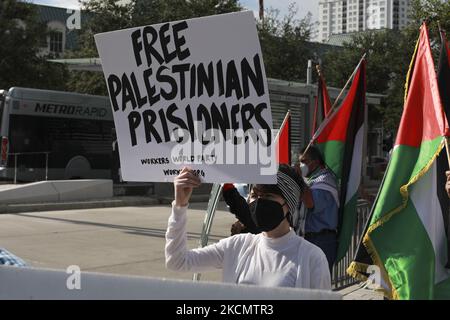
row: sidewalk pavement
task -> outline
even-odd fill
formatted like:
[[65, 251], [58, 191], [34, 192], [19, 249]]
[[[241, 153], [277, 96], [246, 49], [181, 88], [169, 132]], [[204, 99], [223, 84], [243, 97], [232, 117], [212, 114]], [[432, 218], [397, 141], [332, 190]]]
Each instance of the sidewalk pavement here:
[[[172, 197], [158, 196], [115, 196], [115, 197], [103, 199], [85, 200], [62, 202], [64, 201], [59, 202], [45, 203], [46, 202], [38, 203], [14, 204], [0, 204], [0, 214], [9, 213], [33, 212], [42, 211], [71, 210], [76, 209], [84, 209], [107, 208], [119, 207], [138, 206], [145, 206], [163, 204], [170, 204], [173, 199]], [[209, 195], [193, 195], [191, 201], [192, 202], [207, 202], [209, 199]]]
[[[0, 214], [0, 245], [19, 257], [31, 266], [64, 270], [72, 265], [77, 265], [82, 271], [179, 279], [192, 279], [193, 273], [167, 270], [164, 261], [165, 233], [170, 212], [170, 204], [157, 205], [52, 211]], [[207, 203], [191, 203], [188, 214], [187, 231], [188, 248], [198, 248]], [[216, 214], [209, 239], [211, 243], [229, 236], [231, 226], [237, 219], [230, 214], [222, 202]], [[201, 281], [221, 281], [220, 269], [202, 273]]]
[[380, 292], [375, 291], [364, 287], [362, 282], [348, 287], [338, 291], [336, 291], [343, 295], [343, 300], [383, 300], [383, 294]]
[[[38, 267], [64, 269], [73, 264], [80, 266], [82, 270], [108, 273], [184, 279], [192, 279], [192, 274], [175, 272], [166, 269], [164, 265], [164, 236], [170, 209], [170, 198], [132, 197], [124, 197], [92, 201], [17, 205], [3, 206], [4, 209], [17, 211], [13, 213], [0, 215], [0, 246], [6, 248], [26, 261], [32, 266]], [[187, 231], [189, 248], [197, 248], [207, 202], [200, 202], [203, 197], [198, 195], [190, 207]], [[215, 217], [209, 241], [214, 242], [229, 235], [231, 224], [237, 219], [227, 211], [225, 204], [221, 202]], [[383, 299], [380, 293], [354, 285], [338, 291], [344, 296], [344, 300], [379, 300]], [[201, 277], [202, 281], [221, 281], [220, 271], [204, 272]], [[30, 213], [32, 211], [45, 211], [49, 212]]]

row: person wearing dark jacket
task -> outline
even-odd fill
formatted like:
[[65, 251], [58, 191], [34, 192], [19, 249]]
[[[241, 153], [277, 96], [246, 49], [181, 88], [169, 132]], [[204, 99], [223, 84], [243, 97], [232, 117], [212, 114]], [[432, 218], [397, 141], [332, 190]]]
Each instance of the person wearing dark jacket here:
[[233, 225], [231, 230], [231, 234], [233, 234], [249, 232], [253, 234], [257, 234], [261, 232], [261, 231], [255, 224], [252, 220], [250, 214], [247, 201], [242, 196], [234, 186], [233, 184], [229, 183], [224, 185], [222, 191], [223, 196], [226, 203], [229, 207], [229, 211], [236, 216], [237, 220]]
[[[252, 195], [252, 189], [248, 196], [249, 199], [245, 199], [239, 192], [232, 183], [227, 183], [223, 185], [222, 193], [225, 201], [228, 206], [231, 213], [235, 215], [238, 220], [232, 225], [231, 230], [231, 235], [248, 232], [253, 234], [257, 234], [263, 231], [255, 225], [249, 211], [248, 204], [249, 201]], [[298, 183], [300, 184], [303, 189], [306, 185], [302, 179], [299, 179]], [[290, 225], [293, 226], [293, 223]]]

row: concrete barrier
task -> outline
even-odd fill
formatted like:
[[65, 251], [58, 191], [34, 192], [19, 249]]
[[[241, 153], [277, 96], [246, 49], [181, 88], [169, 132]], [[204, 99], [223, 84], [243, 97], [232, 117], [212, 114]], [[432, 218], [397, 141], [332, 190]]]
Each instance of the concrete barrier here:
[[113, 196], [113, 184], [112, 180], [103, 179], [101, 180], [68, 180], [54, 181], [52, 182], [59, 195], [59, 201], [64, 201], [85, 200], [94, 199], [109, 198]]
[[174, 300], [337, 300], [343, 298], [340, 294], [328, 291], [287, 288], [274, 288], [244, 285], [239, 285], [208, 282], [195, 282], [191, 281], [115, 275], [84, 272], [79, 273], [78, 281], [75, 273], [67, 273], [61, 270], [0, 266], [0, 299], [14, 300], [19, 299], [39, 299], [43, 300], [58, 299], [62, 300], [95, 299], [104, 299], [108, 300], [125, 299]]
[[0, 204], [28, 203], [47, 202], [69, 201], [108, 198], [112, 197], [113, 193], [113, 187], [112, 180], [102, 179], [96, 179], [94, 180], [66, 180], [44, 181], [20, 185], [13, 185], [8, 188], [0, 189]]
[[58, 201], [58, 194], [52, 183], [48, 181], [44, 182], [39, 182], [22, 185], [13, 185], [6, 189], [0, 190], [0, 203], [5, 204], [13, 203], [36, 202], [53, 202]]

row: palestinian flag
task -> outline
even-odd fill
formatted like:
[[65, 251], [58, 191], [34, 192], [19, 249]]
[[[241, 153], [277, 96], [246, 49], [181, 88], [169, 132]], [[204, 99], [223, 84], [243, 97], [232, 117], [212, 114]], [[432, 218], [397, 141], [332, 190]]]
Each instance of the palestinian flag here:
[[361, 180], [361, 175], [363, 156], [363, 145], [365, 110], [365, 94], [366, 90], [365, 75], [365, 60], [362, 59], [355, 73], [352, 84], [344, 100], [337, 111], [333, 113], [323, 122], [316, 135], [315, 142], [317, 146], [322, 152], [325, 161], [327, 165], [335, 174], [338, 180], [339, 192], [339, 199], [338, 248], [336, 262], [344, 257], [349, 246], [356, 222], [356, 211], [358, 192]]
[[322, 122], [324, 118], [326, 118], [331, 110], [332, 106], [331, 102], [323, 75], [319, 73], [318, 85], [318, 89], [317, 94], [315, 101], [315, 105], [313, 118], [312, 133], [313, 136], [316, 130]]
[[289, 111], [288, 111], [283, 121], [275, 140], [276, 152], [276, 159], [278, 164], [284, 164], [291, 165], [291, 145], [290, 141], [291, 133], [290, 135], [291, 121], [291, 115]]
[[444, 268], [447, 261], [447, 243], [443, 215], [448, 209], [441, 206], [439, 190], [444, 188], [444, 184], [438, 184], [437, 158], [444, 145], [444, 136], [449, 128], [442, 107], [426, 25], [423, 24], [407, 78], [405, 104], [392, 155], [378, 195], [371, 212], [371, 216], [363, 238], [363, 244], [359, 246], [355, 260], [347, 270], [349, 274], [360, 279], [367, 277], [369, 265], [377, 265], [380, 271], [380, 284], [387, 297], [398, 299], [450, 299], [450, 272]]

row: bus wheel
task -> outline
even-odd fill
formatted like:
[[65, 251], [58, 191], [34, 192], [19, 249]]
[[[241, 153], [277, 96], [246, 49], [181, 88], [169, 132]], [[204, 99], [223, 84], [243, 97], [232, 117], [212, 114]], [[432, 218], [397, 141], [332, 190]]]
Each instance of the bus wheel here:
[[70, 159], [66, 166], [65, 171], [65, 179], [76, 179], [74, 178], [83, 179], [88, 178], [91, 170], [91, 166], [89, 162], [84, 156], [79, 156], [79, 155]]

